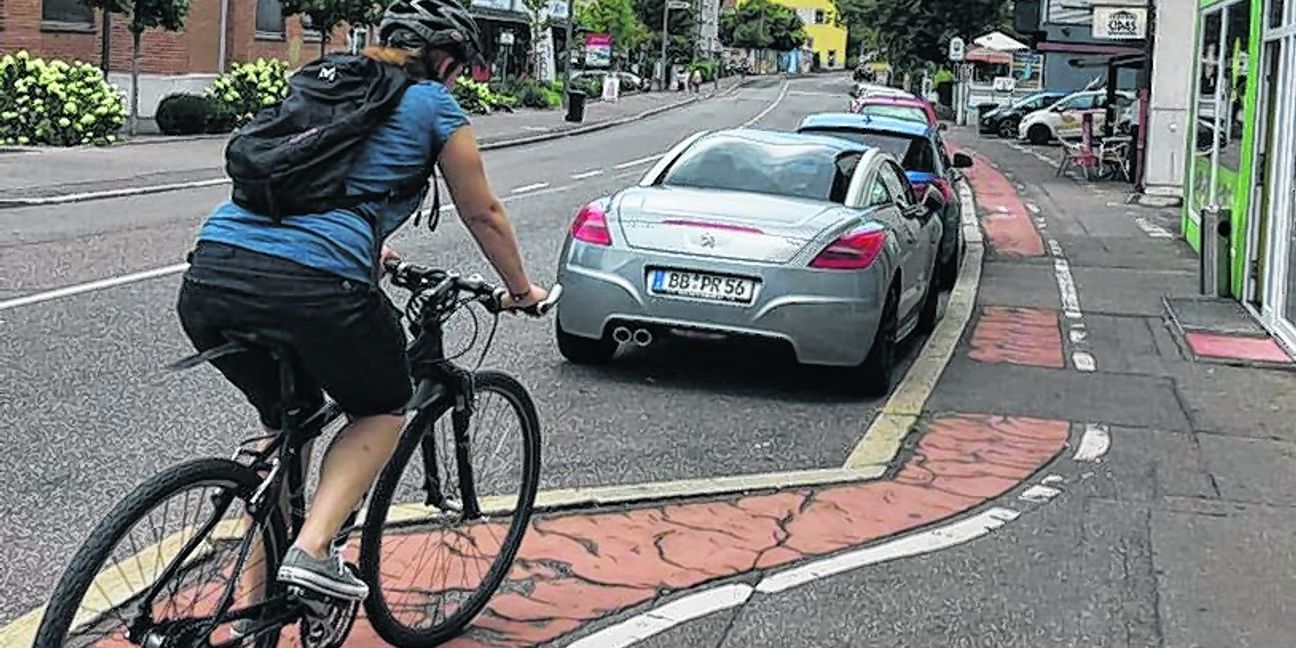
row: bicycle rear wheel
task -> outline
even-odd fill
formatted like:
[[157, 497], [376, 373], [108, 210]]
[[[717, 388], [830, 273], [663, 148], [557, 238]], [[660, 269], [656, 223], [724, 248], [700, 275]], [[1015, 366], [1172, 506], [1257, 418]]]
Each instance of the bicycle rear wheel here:
[[[440, 644], [462, 631], [485, 607], [510, 570], [528, 525], [538, 486], [540, 459], [540, 425], [533, 401], [521, 383], [500, 372], [477, 373], [475, 410], [470, 422], [468, 463], [482, 515], [470, 518], [463, 514], [459, 473], [452, 418], [445, 406], [421, 412], [411, 423], [376, 486], [365, 521], [360, 558], [361, 575], [372, 588], [365, 605], [371, 625], [382, 638], [396, 646], [413, 647]], [[437, 492], [428, 492], [428, 473], [436, 474]]]
[[[272, 592], [278, 560], [284, 550], [285, 534], [278, 512], [272, 512], [266, 523], [254, 530], [243, 568], [236, 575], [233, 568], [250, 524], [245, 505], [262, 480], [254, 470], [224, 459], [204, 459], [179, 464], [147, 480], [120, 502], [90, 535], [72, 559], [53, 592], [33, 645], [38, 648], [141, 644], [147, 635], [153, 641], [191, 638], [183, 646], [199, 641], [229, 641], [230, 624], [220, 619], [210, 623], [228, 584], [234, 579], [234, 595], [225, 620], [249, 606], [255, 591]], [[270, 648], [278, 644], [278, 631], [259, 637], [256, 647]], [[151, 602], [143, 602], [150, 590], [157, 591]]]

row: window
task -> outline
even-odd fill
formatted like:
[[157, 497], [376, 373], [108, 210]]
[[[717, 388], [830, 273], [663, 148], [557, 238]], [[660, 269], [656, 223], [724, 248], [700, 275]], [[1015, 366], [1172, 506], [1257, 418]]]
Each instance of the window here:
[[815, 10], [814, 23], [817, 24], [823, 24], [825, 21], [825, 12], [822, 10]]
[[308, 14], [301, 14], [300, 19], [303, 32], [303, 39], [308, 42], [319, 42], [323, 37], [322, 33], [313, 27], [313, 20]]
[[42, 22], [65, 26], [75, 26], [92, 27], [94, 18], [93, 10], [82, 4], [77, 0], [42, 0]]
[[1284, 25], [1284, 21], [1286, 4], [1285, 0], [1270, 0], [1269, 5], [1268, 28], [1275, 29]]
[[881, 104], [864, 104], [858, 112], [861, 114], [878, 117], [887, 117], [923, 123], [929, 121], [926, 112], [919, 107]]
[[931, 143], [925, 138], [878, 132], [872, 132], [849, 129], [806, 129], [799, 132], [820, 133], [854, 141], [886, 152], [902, 161], [902, 165], [908, 170], [929, 173], [938, 173]]
[[866, 206], [873, 207], [881, 207], [890, 206], [892, 202], [890, 194], [887, 189], [879, 173], [871, 182]]
[[906, 177], [902, 171], [892, 163], [888, 162], [883, 165], [880, 171], [880, 176], [886, 184], [889, 191], [896, 197], [896, 201], [902, 207], [906, 207], [912, 205], [913, 201], [910, 192], [911, 190]]
[[823, 201], [843, 202], [859, 153], [842, 153], [840, 149], [822, 144], [776, 142], [735, 135], [717, 135], [701, 139], [679, 156], [661, 181], [661, 185], [703, 188], [777, 195]]
[[282, 37], [284, 33], [284, 19], [281, 2], [277, 0], [257, 0], [256, 6], [255, 30], [258, 35]]

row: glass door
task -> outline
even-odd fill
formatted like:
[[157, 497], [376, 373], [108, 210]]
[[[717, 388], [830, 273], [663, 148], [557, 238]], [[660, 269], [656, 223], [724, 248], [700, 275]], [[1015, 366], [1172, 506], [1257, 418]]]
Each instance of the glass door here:
[[1262, 319], [1291, 349], [1296, 349], [1296, 86], [1296, 35], [1286, 35], [1276, 45], [1280, 42], [1279, 103], [1275, 120], [1273, 157], [1269, 166], [1268, 178], [1270, 201], [1268, 236], [1268, 261], [1265, 302], [1262, 308]]
[[1223, 9], [1216, 9], [1204, 14], [1198, 41], [1198, 76], [1194, 101], [1193, 152], [1189, 173], [1190, 177], [1189, 198], [1190, 213], [1196, 222], [1201, 223], [1200, 213], [1208, 207], [1217, 206], [1216, 193], [1216, 164], [1219, 156], [1220, 128], [1219, 122], [1221, 97], [1224, 89], [1221, 50], [1220, 46], [1223, 39]]

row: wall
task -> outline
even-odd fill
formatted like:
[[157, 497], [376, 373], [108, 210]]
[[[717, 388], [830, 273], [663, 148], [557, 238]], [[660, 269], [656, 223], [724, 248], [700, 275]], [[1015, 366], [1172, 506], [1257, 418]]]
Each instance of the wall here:
[[1193, 59], [1196, 39], [1196, 0], [1159, 0], [1156, 15], [1152, 85], [1148, 119], [1145, 191], [1150, 194], [1179, 197], [1183, 195], [1186, 149], [1189, 135], [1188, 118], [1194, 79], [1194, 66], [1182, 64]]
[[[847, 29], [835, 25], [836, 7], [830, 0], [771, 0], [777, 4], [788, 7], [796, 11], [805, 24], [805, 30], [812, 43], [812, 50], [819, 55], [822, 67], [829, 68], [829, 52], [836, 52], [836, 59], [831, 69], [844, 69], [847, 54]], [[823, 12], [823, 22], [816, 24], [816, 12]]]

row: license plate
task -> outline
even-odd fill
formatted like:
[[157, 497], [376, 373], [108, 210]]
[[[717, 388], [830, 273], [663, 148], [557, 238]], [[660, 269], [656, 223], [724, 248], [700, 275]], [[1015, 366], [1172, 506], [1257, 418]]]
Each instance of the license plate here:
[[650, 272], [649, 281], [651, 293], [712, 301], [740, 304], [748, 304], [753, 303], [758, 282], [753, 279], [679, 270], [656, 269]]

